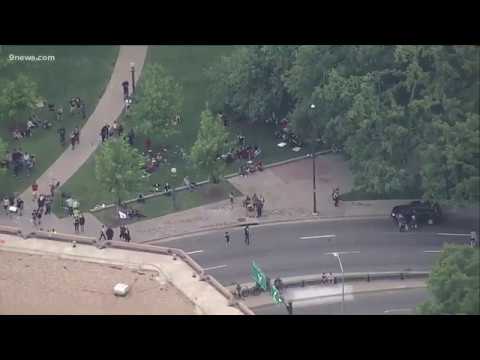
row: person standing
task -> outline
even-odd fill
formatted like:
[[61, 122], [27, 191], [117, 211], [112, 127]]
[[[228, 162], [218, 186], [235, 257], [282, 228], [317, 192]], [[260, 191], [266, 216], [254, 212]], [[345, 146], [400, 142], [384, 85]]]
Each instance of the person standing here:
[[99, 240], [106, 240], [105, 228], [105, 224], [104, 226], [103, 224], [101, 230]]
[[125, 232], [124, 237], [126, 242], [130, 242], [131, 238], [129, 229], [126, 226], [125, 228]]
[[22, 216], [23, 214], [24, 203], [22, 199], [21, 198], [17, 198], [16, 203], [17, 208], [19, 212], [19, 215]]
[[134, 144], [135, 134], [133, 129], [132, 127], [129, 131], [127, 137], [128, 135], [128, 142], [132, 147]]
[[56, 115], [56, 119], [57, 121], [61, 121], [63, 116], [63, 108], [64, 107], [60, 106], [57, 108]]
[[32, 211], [32, 222], [35, 227], [37, 226], [37, 211], [38, 210], [34, 209]]
[[246, 245], [250, 245], [250, 232], [249, 227], [247, 224], [244, 228], [244, 232], [245, 240], [244, 240]]
[[6, 215], [8, 212], [9, 203], [10, 203], [8, 198], [6, 195], [3, 200], [3, 204], [4, 210]]
[[71, 150], [73, 151], [75, 147], [76, 139], [75, 134], [72, 132], [70, 136]]
[[76, 126], [73, 133], [75, 138], [75, 143], [78, 144], [79, 144], [80, 132], [79, 128], [77, 127]]
[[85, 119], [86, 117], [86, 106], [84, 101], [81, 101], [80, 108], [82, 116], [82, 119]]
[[64, 127], [60, 127], [57, 131], [57, 132], [59, 135], [59, 140], [61, 145], [64, 146], [65, 146], [65, 135], [66, 131]]
[[230, 235], [228, 231], [226, 232], [225, 233], [225, 237], [226, 245], [228, 248], [230, 241]]
[[114, 233], [113, 229], [109, 226], [106, 231], [107, 240], [109, 240], [109, 241], [113, 239]]
[[83, 234], [84, 233], [85, 219], [85, 218], [83, 214], [84, 213], [81, 213], [79, 219], [80, 230]]
[[257, 203], [257, 208], [256, 206], [257, 212], [257, 216], [258, 218], [262, 216], [263, 205], [262, 201], [259, 200]]
[[75, 216], [74, 221], [74, 227], [75, 233], [79, 233], [79, 226], [80, 222], [79, 221], [79, 217]]
[[233, 210], [234, 204], [234, 196], [233, 192], [230, 192], [229, 197], [231, 207]]
[[38, 192], [38, 185], [35, 180], [32, 185], [32, 200], [34, 203], [37, 198]]
[[129, 96], [129, 82], [127, 81], [123, 81], [122, 84], [123, 93], [124, 99], [125, 101]]
[[106, 138], [107, 138], [108, 133], [108, 129], [106, 125], [104, 125], [101, 129], [101, 133], [100, 133], [102, 141], [102, 143], [104, 143]]

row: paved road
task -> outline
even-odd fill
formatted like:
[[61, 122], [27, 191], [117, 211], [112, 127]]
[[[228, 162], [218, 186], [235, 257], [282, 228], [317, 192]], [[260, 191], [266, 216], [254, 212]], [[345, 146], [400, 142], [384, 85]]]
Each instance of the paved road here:
[[[251, 261], [255, 260], [271, 278], [339, 271], [337, 259], [324, 253], [335, 251], [361, 251], [357, 254], [343, 255], [342, 260], [346, 272], [370, 271], [429, 270], [438, 254], [430, 251], [439, 251], [445, 242], [462, 243], [469, 238], [457, 236], [441, 236], [436, 233], [468, 233], [473, 229], [471, 221], [460, 221], [439, 225], [426, 226], [415, 232], [400, 234], [389, 218], [378, 220], [347, 220], [317, 223], [286, 224], [271, 226], [251, 227], [252, 238], [250, 247], [245, 245], [242, 228], [231, 232], [231, 243], [227, 248], [222, 232], [157, 243], [159, 245], [177, 247], [191, 253], [193, 258], [224, 285], [229, 285], [236, 281], [241, 282], [251, 282], [249, 271]], [[309, 238], [309, 236], [335, 235], [335, 237]]]
[[[345, 314], [366, 315], [413, 315], [417, 305], [427, 300], [428, 294], [426, 288], [417, 289], [398, 290], [352, 295], [345, 301]], [[332, 301], [325, 299], [312, 299], [294, 303], [294, 315], [341, 315], [341, 302], [337, 299]], [[281, 305], [271, 305], [255, 309], [254, 312], [258, 315], [286, 315], [287, 313], [285, 306]]]

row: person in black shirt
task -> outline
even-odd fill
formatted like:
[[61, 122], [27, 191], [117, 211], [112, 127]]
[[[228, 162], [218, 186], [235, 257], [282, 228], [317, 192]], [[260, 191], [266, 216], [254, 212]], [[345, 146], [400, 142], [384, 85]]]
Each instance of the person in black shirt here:
[[112, 240], [114, 235], [114, 233], [113, 229], [109, 226], [106, 231], [107, 240]]

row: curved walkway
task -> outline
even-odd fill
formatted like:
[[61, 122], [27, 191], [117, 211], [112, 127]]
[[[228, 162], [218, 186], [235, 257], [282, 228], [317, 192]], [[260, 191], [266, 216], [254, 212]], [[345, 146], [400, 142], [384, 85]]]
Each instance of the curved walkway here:
[[[63, 184], [76, 172], [93, 153], [101, 142], [99, 134], [101, 127], [106, 123], [111, 124], [121, 115], [124, 105], [122, 88], [121, 83], [127, 79], [131, 83], [130, 63], [135, 62], [135, 78], [140, 79], [147, 52], [148, 46], [121, 46], [118, 57], [109, 82], [94, 111], [80, 131], [80, 144], [73, 150], [68, 146], [64, 152], [37, 180], [39, 187], [39, 193], [49, 193], [49, 185], [53, 179]], [[14, 225], [21, 227], [25, 233], [33, 230], [33, 225], [31, 221], [31, 213], [35, 205], [32, 201], [31, 186], [20, 195], [25, 202], [23, 217], [13, 217]], [[46, 229], [54, 228], [57, 232], [73, 233], [73, 223], [72, 218], [60, 219], [53, 214], [42, 217], [41, 228]], [[97, 234], [101, 223], [92, 215], [85, 213], [86, 223], [86, 234], [90, 235]], [[8, 220], [8, 224], [12, 224], [12, 220]]]

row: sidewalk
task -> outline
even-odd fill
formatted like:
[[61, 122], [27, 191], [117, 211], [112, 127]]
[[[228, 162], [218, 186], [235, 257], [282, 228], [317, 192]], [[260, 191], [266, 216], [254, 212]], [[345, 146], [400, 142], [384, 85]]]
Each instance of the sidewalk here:
[[[345, 282], [345, 295], [356, 295], [366, 293], [422, 288], [426, 287], [426, 279], [409, 279], [405, 280], [379, 280], [368, 282]], [[282, 294], [287, 301], [297, 302], [306, 300], [322, 298], [337, 297], [342, 295], [342, 285], [341, 282], [335, 285], [312, 286], [303, 288], [299, 287], [295, 288], [287, 288]], [[271, 295], [267, 293], [262, 293], [261, 295], [248, 297], [243, 300], [248, 307], [252, 309], [272, 305], [273, 301]]]
[[111, 248], [99, 249], [94, 246], [80, 244], [73, 248], [71, 243], [40, 239], [22, 239], [15, 236], [1, 234], [0, 251], [11, 251], [31, 254], [53, 256], [60, 259], [66, 259], [101, 264], [117, 265], [128, 268], [157, 272], [160, 283], [171, 283], [181, 292], [195, 304], [195, 313], [200, 314], [223, 315], [238, 315], [243, 314], [236, 308], [228, 305], [228, 300], [207, 282], [192, 276], [192, 269], [184, 262], [179, 259], [175, 260], [170, 256], [139, 251], [126, 250]]
[[[140, 78], [147, 52], [147, 46], [121, 46], [118, 57], [109, 82], [94, 111], [80, 131], [80, 143], [73, 151], [68, 146], [63, 154], [50, 166], [40, 178], [36, 179], [39, 189], [39, 193], [49, 194], [49, 184], [54, 180], [64, 184], [83, 164], [93, 153], [101, 141], [99, 134], [101, 127], [106, 123], [112, 124], [120, 115], [124, 106], [123, 95], [121, 83], [130, 78], [130, 63], [134, 61], [137, 79]], [[35, 205], [32, 201], [31, 187], [20, 195], [25, 202], [23, 216], [16, 216], [11, 220], [4, 215], [0, 215], [0, 224], [21, 227], [26, 234], [34, 229], [31, 219], [31, 213]], [[73, 233], [73, 218], [60, 219], [52, 214], [42, 217], [42, 225], [38, 228], [49, 229], [53, 228], [58, 232]], [[96, 236], [101, 226], [100, 222], [93, 216], [86, 213], [86, 235]]]

